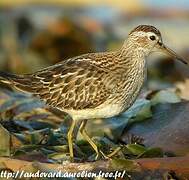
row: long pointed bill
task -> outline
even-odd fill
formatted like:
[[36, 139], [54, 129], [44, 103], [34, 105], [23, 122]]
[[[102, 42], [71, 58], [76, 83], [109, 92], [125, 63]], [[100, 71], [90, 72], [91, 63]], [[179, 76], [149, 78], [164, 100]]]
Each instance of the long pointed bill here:
[[184, 64], [188, 64], [188, 62], [178, 55], [172, 50], [164, 45], [163, 43], [159, 42], [158, 42], [156, 46], [157, 49], [171, 57], [175, 59], [177, 59], [184, 63]]

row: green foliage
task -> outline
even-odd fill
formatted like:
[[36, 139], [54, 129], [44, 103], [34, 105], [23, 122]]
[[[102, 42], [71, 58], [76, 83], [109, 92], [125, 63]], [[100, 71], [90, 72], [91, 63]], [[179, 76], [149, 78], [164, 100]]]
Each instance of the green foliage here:
[[161, 103], [176, 103], [181, 101], [180, 97], [175, 93], [171, 91], [167, 90], [164, 90], [160, 91], [154, 95], [154, 96], [151, 100], [152, 105], [155, 105]]

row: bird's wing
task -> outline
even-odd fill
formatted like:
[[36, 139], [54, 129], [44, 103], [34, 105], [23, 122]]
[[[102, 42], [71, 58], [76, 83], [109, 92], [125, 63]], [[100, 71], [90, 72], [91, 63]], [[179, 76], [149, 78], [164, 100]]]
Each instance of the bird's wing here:
[[79, 109], [94, 108], [106, 101], [111, 92], [111, 88], [106, 85], [106, 78], [108, 73], [102, 69], [94, 65], [87, 61], [83, 61], [79, 59], [75, 60], [69, 60], [64, 62], [64, 63], [53, 66], [37, 72], [30, 76], [31, 82], [30, 86], [32, 87], [32, 93], [37, 95], [49, 105], [55, 107], [62, 109], [75, 109], [75, 110]]

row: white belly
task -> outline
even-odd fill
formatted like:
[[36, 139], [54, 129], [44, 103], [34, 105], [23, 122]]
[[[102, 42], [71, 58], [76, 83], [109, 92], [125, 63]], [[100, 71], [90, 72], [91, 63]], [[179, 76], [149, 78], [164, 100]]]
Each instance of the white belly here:
[[118, 104], [111, 104], [107, 105], [101, 105], [97, 108], [93, 109], [75, 110], [63, 110], [67, 113], [75, 120], [93, 119], [101, 118], [105, 118], [112, 117], [118, 115], [121, 111], [121, 106]]

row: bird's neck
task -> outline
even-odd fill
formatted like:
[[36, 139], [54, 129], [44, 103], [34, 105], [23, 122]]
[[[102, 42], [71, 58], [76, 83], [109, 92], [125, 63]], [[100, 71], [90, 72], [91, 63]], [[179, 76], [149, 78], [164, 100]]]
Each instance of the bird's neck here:
[[122, 69], [121, 73], [123, 77], [129, 81], [133, 81], [133, 76], [135, 80], [135, 83], [139, 85], [139, 86], [143, 86], [142, 85], [147, 73], [146, 56], [142, 48], [137, 47], [137, 45], [133, 44], [127, 44], [125, 43], [119, 51], [119, 63], [117, 63], [120, 68], [118, 69]]
[[[122, 100], [124, 105], [123, 110], [128, 109], [126, 108], [130, 107], [137, 97], [141, 89], [145, 79], [147, 73], [146, 58], [146, 57], [142, 49], [140, 49], [132, 44], [124, 44], [124, 46], [120, 49], [119, 53], [120, 58], [118, 59], [121, 61], [122, 67], [121, 76], [122, 74], [122, 81], [120, 87], [125, 90], [122, 96]], [[133, 96], [128, 96], [128, 94], [130, 94]]]
[[145, 66], [145, 60], [147, 55], [145, 49], [141, 47], [137, 44], [131, 41], [127, 40], [128, 41], [125, 41], [123, 45], [119, 51], [118, 51], [120, 62], [120, 64], [125, 65], [125, 67], [141, 68], [144, 64]]
[[133, 57], [133, 59], [138, 58], [144, 58], [149, 55], [149, 53], [148, 49], [146, 49], [144, 45], [142, 45], [135, 40], [133, 40], [130, 38], [126, 40], [125, 41], [123, 45], [120, 50], [122, 54], [126, 57]]

